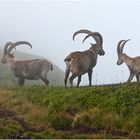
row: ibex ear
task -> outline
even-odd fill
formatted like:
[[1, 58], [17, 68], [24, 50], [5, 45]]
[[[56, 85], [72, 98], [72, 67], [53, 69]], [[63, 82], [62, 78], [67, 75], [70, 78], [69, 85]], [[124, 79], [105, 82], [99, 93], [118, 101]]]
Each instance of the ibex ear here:
[[94, 44], [90, 43], [92, 47]]

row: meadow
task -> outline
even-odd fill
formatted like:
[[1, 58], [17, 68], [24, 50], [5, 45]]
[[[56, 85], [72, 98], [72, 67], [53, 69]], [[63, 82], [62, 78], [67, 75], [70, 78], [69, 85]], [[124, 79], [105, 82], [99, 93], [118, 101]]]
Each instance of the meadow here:
[[69, 88], [50, 86], [47, 87], [43, 85], [16, 87], [0, 88], [0, 138], [66, 138], [130, 138], [140, 138], [140, 83], [131, 83], [127, 84], [123, 83], [125, 84], [107, 85], [75, 88]]

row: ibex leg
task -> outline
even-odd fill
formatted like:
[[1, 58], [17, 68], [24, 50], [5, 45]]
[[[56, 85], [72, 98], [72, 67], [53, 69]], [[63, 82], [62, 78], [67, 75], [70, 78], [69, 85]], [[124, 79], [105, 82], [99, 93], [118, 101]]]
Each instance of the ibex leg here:
[[48, 79], [46, 78], [41, 78], [41, 79], [45, 84], [46, 85], [50, 84], [49, 83]]
[[47, 73], [42, 73], [40, 80], [41, 79], [45, 84], [46, 85], [50, 84], [49, 83], [48, 79], [47, 78]]
[[81, 75], [79, 75], [78, 78], [77, 86], [78, 88], [81, 81]]
[[73, 81], [75, 77], [76, 79], [77, 75], [74, 74], [73, 73], [69, 79], [69, 81], [71, 85], [72, 88], [73, 86]]
[[129, 82], [133, 79], [134, 75], [135, 74], [130, 73], [130, 75], [127, 81], [128, 82]]
[[67, 85], [67, 80], [69, 76], [70, 70], [68, 68], [65, 72], [65, 77], [64, 82], [66, 88]]
[[88, 72], [89, 82], [89, 86], [93, 85], [92, 84], [91, 82], [92, 80], [92, 70]]
[[23, 78], [18, 78], [18, 82], [19, 86], [23, 86], [24, 85], [25, 79]]
[[49, 81], [45, 79], [41, 79], [45, 84], [46, 85], [50, 84], [49, 83]]
[[139, 82], [139, 74], [136, 75], [137, 82]]

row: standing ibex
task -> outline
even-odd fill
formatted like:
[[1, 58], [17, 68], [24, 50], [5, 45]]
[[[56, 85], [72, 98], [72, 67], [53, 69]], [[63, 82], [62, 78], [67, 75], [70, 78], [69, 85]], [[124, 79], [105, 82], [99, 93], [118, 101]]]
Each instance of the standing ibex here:
[[97, 62], [98, 54], [100, 55], [104, 55], [105, 53], [102, 47], [103, 41], [103, 39], [100, 33], [96, 32], [92, 32], [88, 30], [80, 30], [76, 32], [75, 32], [73, 36], [73, 41], [77, 34], [84, 33], [88, 35], [84, 38], [83, 42], [88, 38], [91, 36], [95, 39], [96, 43], [97, 44], [92, 44], [91, 42], [91, 47], [87, 50], [82, 52], [78, 51], [70, 53], [65, 59], [66, 64], [65, 79], [64, 78], [65, 88], [67, 84], [67, 80], [71, 71], [72, 74], [70, 78], [69, 79], [72, 88], [73, 84], [73, 82], [74, 78], [78, 77], [77, 87], [79, 87], [79, 85], [81, 80], [81, 76], [86, 73], [88, 73], [89, 81], [89, 86], [91, 86], [92, 74], [92, 70], [95, 66]]
[[11, 68], [16, 78], [17, 76], [18, 80], [18, 84], [21, 86], [24, 85], [25, 79], [31, 80], [35, 80], [40, 79], [45, 82], [46, 86], [47, 84], [48, 86], [49, 82], [47, 78], [47, 74], [49, 70], [53, 70], [52, 64], [46, 60], [39, 59], [27, 60], [16, 60], [13, 53], [10, 53], [12, 49], [21, 44], [25, 44], [30, 46], [32, 48], [31, 44], [28, 42], [24, 41], [20, 41], [15, 43], [9, 42], [8, 41], [5, 45], [3, 53], [3, 57], [1, 61], [3, 63], [9, 63], [11, 64]]
[[124, 61], [125, 62], [129, 69], [130, 73], [130, 75], [127, 82], [130, 82], [133, 78], [135, 75], [138, 82], [139, 81], [140, 69], [140, 56], [133, 58], [129, 57], [127, 54], [123, 53], [123, 49], [125, 44], [127, 44], [125, 43], [131, 39], [127, 39], [129, 40], [123, 40], [119, 41], [118, 45], [117, 46], [117, 52], [118, 56], [117, 65], [121, 65]]

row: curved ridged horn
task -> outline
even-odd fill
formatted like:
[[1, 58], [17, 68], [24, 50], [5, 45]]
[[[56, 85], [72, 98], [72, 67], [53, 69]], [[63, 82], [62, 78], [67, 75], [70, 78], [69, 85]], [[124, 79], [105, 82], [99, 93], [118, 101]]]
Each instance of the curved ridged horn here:
[[98, 40], [95, 40], [97, 44], [101, 45], [101, 47], [103, 43], [103, 39], [100, 33], [96, 32], [92, 32], [92, 33], [88, 35], [84, 38], [83, 43], [88, 37], [93, 36], [91, 37], [95, 36], [98, 37]]
[[8, 47], [12, 45], [14, 43], [10, 42], [7, 42], [4, 47], [4, 54], [7, 54], [8, 50], [7, 52]]
[[92, 32], [88, 30], [82, 29], [74, 33], [73, 38], [74, 41], [76, 35], [80, 33], [82, 33], [91, 34]]
[[117, 49], [117, 53], [120, 54], [121, 54], [120, 47], [121, 43], [126, 40], [121, 40], [118, 42]]
[[120, 53], [124, 52], [123, 51], [124, 45], [129, 41], [131, 40], [129, 39], [127, 40], [126, 40], [121, 44], [120, 49]]
[[17, 41], [19, 42], [12, 43], [12, 45], [8, 48], [7, 52], [10, 53], [10, 51], [14, 48], [19, 45], [24, 44], [29, 45], [32, 49], [32, 46], [29, 42], [25, 41]]
[[[88, 34], [88, 35], [92, 33], [91, 31], [85, 29], [81, 29], [83, 30], [80, 30], [74, 33], [73, 38], [74, 41], [76, 35], [82, 33], [84, 33]], [[98, 39], [96, 36], [91, 36], [96, 40], [97, 43]]]

